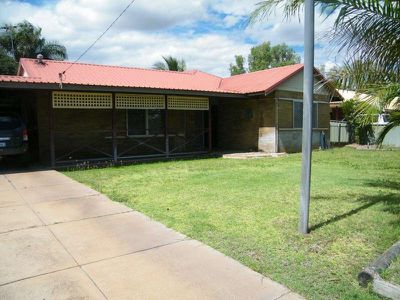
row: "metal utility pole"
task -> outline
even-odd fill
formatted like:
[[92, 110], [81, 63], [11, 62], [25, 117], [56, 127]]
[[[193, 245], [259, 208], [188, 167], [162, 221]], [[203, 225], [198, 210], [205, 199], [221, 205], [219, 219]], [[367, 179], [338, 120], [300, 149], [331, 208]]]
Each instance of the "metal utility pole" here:
[[307, 234], [309, 231], [309, 214], [310, 194], [311, 172], [312, 144], [312, 111], [313, 101], [314, 79], [314, 0], [305, 0], [305, 15], [304, 54], [304, 76], [303, 99], [303, 119], [302, 142], [302, 159], [301, 188], [300, 211], [300, 218], [299, 229], [300, 233]]

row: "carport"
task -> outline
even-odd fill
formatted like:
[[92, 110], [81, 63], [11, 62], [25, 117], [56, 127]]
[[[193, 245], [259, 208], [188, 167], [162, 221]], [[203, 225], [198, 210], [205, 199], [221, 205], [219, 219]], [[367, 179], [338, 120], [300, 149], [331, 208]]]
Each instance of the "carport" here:
[[20, 116], [24, 123], [26, 127], [28, 132], [29, 142], [29, 153], [24, 159], [26, 162], [27, 160], [31, 163], [38, 162], [39, 158], [38, 137], [37, 112], [36, 99], [35, 92], [30, 90], [8, 89], [0, 89], [0, 113], [11, 113]]

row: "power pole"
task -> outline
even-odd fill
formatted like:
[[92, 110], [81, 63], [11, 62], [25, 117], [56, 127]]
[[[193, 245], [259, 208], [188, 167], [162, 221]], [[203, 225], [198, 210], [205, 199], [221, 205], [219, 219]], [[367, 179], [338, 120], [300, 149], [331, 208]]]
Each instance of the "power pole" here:
[[300, 233], [307, 234], [309, 231], [309, 217], [310, 195], [311, 171], [312, 147], [312, 112], [313, 102], [314, 80], [314, 14], [314, 0], [305, 0], [305, 10], [304, 57], [304, 75], [303, 98], [303, 119], [302, 142], [302, 157], [301, 188], [300, 211], [300, 218], [299, 229]]

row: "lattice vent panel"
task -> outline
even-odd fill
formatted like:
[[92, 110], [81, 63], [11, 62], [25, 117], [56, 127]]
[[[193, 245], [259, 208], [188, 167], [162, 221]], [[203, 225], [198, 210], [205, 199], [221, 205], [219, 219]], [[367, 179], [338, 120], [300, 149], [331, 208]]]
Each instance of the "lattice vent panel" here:
[[57, 91], [52, 93], [53, 108], [59, 108], [82, 109], [108, 109], [112, 108], [112, 94], [108, 93], [95, 93], [73, 92], [62, 92]]
[[209, 99], [205, 97], [201, 97], [179, 96], [168, 96], [168, 109], [177, 110], [209, 110]]
[[165, 99], [163, 95], [136, 94], [116, 94], [116, 108], [119, 109], [165, 109]]

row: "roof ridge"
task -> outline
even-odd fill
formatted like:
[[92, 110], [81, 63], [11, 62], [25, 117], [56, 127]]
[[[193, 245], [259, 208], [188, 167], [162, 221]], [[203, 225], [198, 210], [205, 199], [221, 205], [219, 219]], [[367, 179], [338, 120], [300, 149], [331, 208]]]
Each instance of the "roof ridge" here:
[[[200, 72], [221, 78], [217, 76], [203, 71], [197, 70], [178, 71], [164, 70], [155, 69], [140, 67], [132, 67], [122, 66], [112, 65], [98, 64], [92, 63], [76, 62], [76, 63], [69, 61], [53, 60], [45, 59], [44, 62], [48, 62], [62, 64], [69, 64], [73, 65], [74, 64], [90, 66], [105, 67], [109, 68], [126, 69], [130, 69], [147, 71], [162, 72], [169, 73], [173, 73], [189, 75], [193, 75], [197, 72]], [[21, 60], [36, 61], [36, 59], [30, 58], [21, 58]]]
[[217, 75], [202, 71], [203, 70], [197, 70], [197, 69], [193, 71], [197, 72], [209, 75], [210, 76], [220, 79], [224, 78]]

